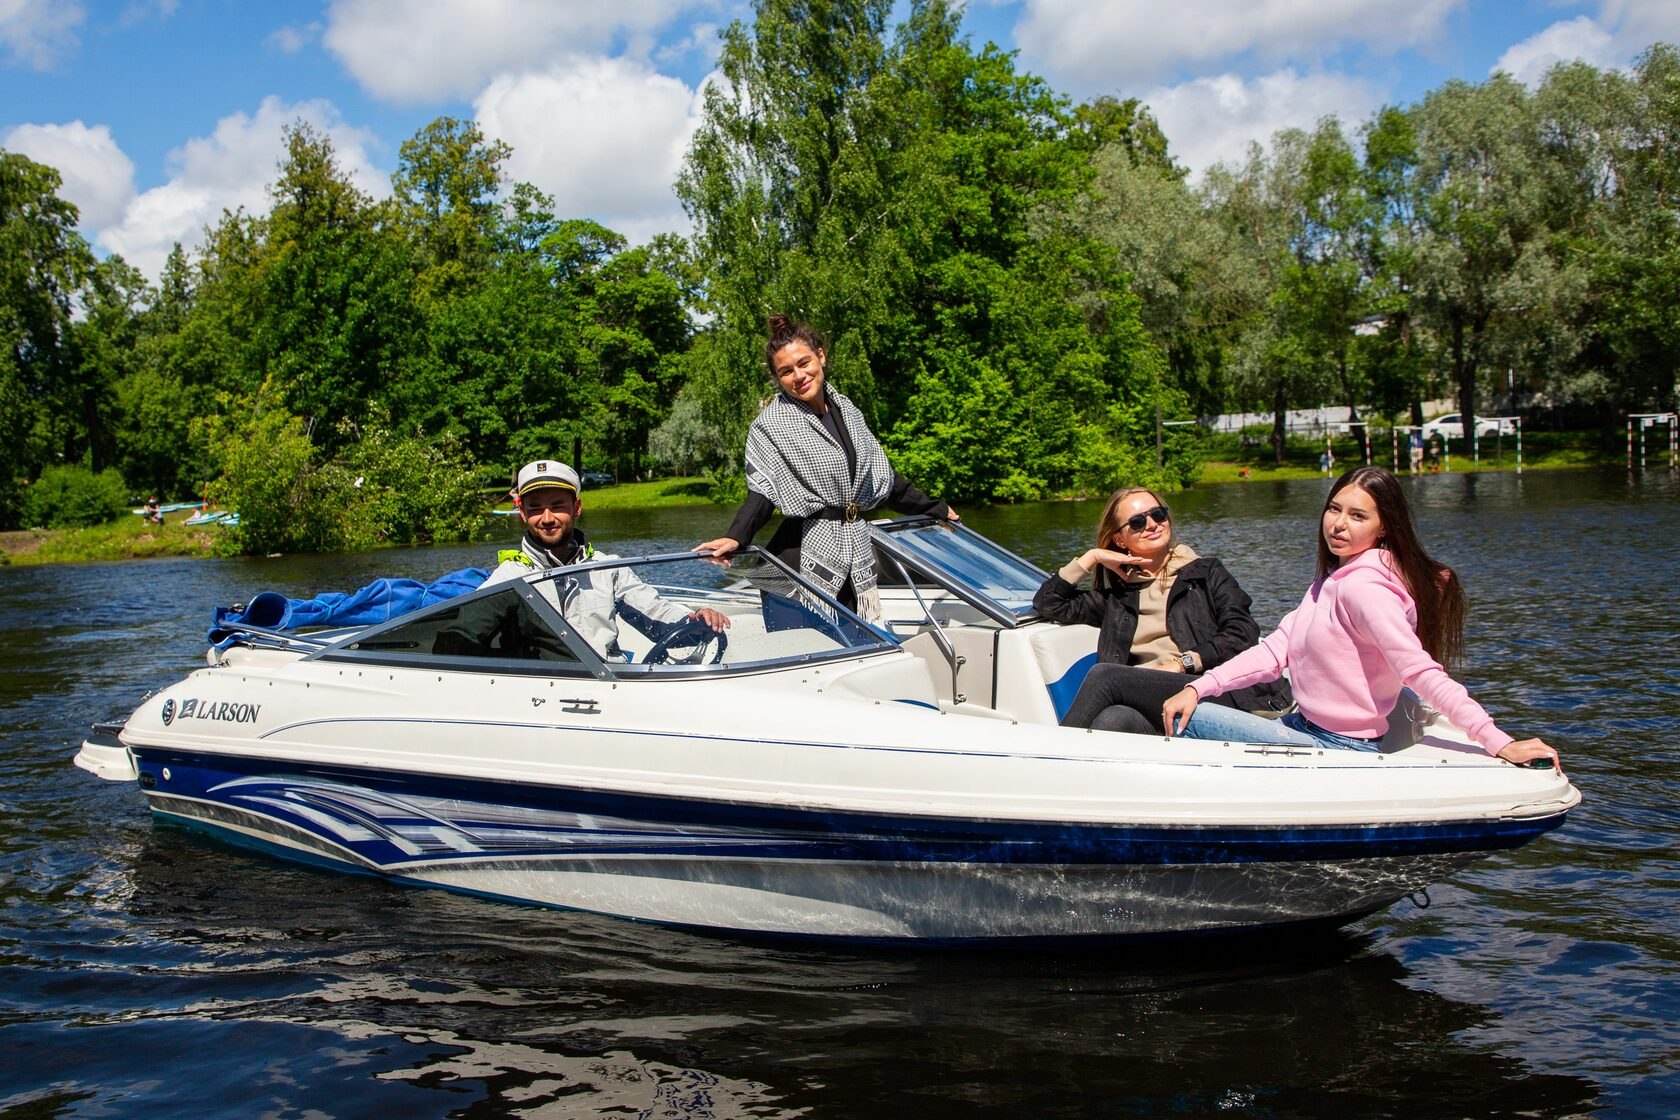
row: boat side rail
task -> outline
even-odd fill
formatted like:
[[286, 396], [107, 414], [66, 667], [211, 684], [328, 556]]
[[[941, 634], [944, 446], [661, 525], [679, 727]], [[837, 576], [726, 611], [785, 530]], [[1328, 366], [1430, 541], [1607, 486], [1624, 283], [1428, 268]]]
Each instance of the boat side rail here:
[[222, 651], [233, 645], [309, 653], [322, 649], [343, 638], [346, 632], [343, 628], [313, 632], [287, 632], [244, 623], [235, 623], [218, 627], [212, 632], [213, 650]]

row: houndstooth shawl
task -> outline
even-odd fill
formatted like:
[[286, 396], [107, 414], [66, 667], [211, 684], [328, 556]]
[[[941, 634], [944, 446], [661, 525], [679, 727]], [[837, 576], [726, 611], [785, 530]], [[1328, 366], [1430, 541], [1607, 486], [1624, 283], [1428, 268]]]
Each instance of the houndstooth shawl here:
[[764, 496], [786, 516], [802, 518], [800, 565], [802, 573], [833, 595], [850, 579], [857, 596], [859, 613], [869, 620], [880, 617], [873, 549], [866, 521], [861, 516], [851, 521], [811, 517], [824, 509], [855, 502], [860, 513], [879, 507], [891, 491], [893, 473], [885, 453], [854, 404], [844, 395], [825, 386], [829, 407], [839, 409], [838, 417], [853, 445], [856, 463], [855, 475], [849, 475], [844, 449], [813, 412], [784, 393], [778, 393], [753, 421], [746, 444], [746, 475], [749, 489]]

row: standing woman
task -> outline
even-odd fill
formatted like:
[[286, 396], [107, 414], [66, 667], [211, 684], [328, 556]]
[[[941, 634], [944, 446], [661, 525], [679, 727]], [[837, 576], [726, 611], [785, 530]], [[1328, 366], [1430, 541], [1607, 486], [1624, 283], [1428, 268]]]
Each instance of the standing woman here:
[[[1061, 725], [1140, 733], [1161, 734], [1160, 712], [1166, 699], [1182, 689], [1187, 674], [1195, 676], [1253, 646], [1261, 633], [1250, 612], [1251, 600], [1218, 558], [1201, 556], [1176, 537], [1167, 505], [1149, 488], [1135, 487], [1114, 492], [1099, 519], [1095, 547], [1079, 555], [1043, 583], [1033, 599], [1038, 614], [1064, 624], [1088, 624], [1098, 627], [1098, 664], [1090, 668]], [[1219, 702], [1243, 708], [1280, 711], [1289, 706], [1288, 689], [1279, 683], [1267, 683], [1233, 693]], [[1077, 584], [1093, 572], [1092, 589], [1081, 591]]]
[[864, 515], [884, 505], [902, 512], [928, 514], [956, 522], [959, 515], [946, 503], [929, 497], [892, 469], [881, 446], [853, 402], [827, 384], [825, 348], [808, 325], [779, 314], [770, 316], [765, 352], [768, 368], [780, 391], [763, 408], [749, 430], [745, 458], [748, 495], [725, 536], [702, 543], [695, 549], [723, 557], [750, 541], [779, 507], [785, 518], [767, 547], [839, 600], [869, 619], [880, 618], [873, 546]]
[[[1455, 572], [1430, 558], [1418, 539], [1404, 492], [1396, 477], [1380, 467], [1362, 466], [1346, 472], [1334, 483], [1323, 509], [1318, 544], [1318, 576], [1299, 605], [1261, 643], [1193, 682], [1165, 703], [1162, 717], [1169, 734], [1182, 730], [1189, 737], [1377, 751], [1402, 687], [1409, 688], [1491, 754], [1515, 764], [1543, 758], [1558, 766], [1557, 751], [1536, 737], [1518, 741], [1496, 727], [1491, 718], [1442, 667], [1457, 660], [1462, 648], [1463, 594]], [[1287, 667], [1299, 709], [1274, 722], [1216, 706], [1198, 707], [1199, 701], [1232, 689], [1278, 678]]]

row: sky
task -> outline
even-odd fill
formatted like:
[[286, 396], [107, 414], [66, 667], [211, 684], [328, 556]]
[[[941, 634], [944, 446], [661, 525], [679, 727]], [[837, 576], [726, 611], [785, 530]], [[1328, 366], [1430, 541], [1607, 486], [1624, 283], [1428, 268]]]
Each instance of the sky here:
[[[288, 125], [305, 120], [331, 137], [342, 167], [368, 194], [387, 196], [401, 144], [439, 115], [469, 119], [514, 150], [503, 170], [554, 197], [557, 216], [593, 218], [638, 243], [659, 232], [688, 233], [690, 225], [671, 189], [715, 68], [720, 28], [751, 17], [751, 4], [736, 0], [0, 0], [0, 148], [55, 166], [63, 176], [61, 195], [79, 206], [82, 232], [101, 255], [117, 253], [154, 279], [174, 242], [193, 249], [226, 208], [265, 213]], [[1680, 43], [1679, 0], [969, 0], [962, 25], [975, 48], [989, 42], [1017, 53], [1017, 67], [1077, 102], [1104, 94], [1145, 101], [1164, 128], [1174, 157], [1198, 175], [1214, 163], [1241, 161], [1250, 143], [1335, 113], [1351, 132], [1384, 105], [1409, 105], [1452, 77], [1479, 83], [1500, 69], [1534, 87], [1551, 64], [1578, 58], [1601, 68], [1625, 68], [1654, 41]]]

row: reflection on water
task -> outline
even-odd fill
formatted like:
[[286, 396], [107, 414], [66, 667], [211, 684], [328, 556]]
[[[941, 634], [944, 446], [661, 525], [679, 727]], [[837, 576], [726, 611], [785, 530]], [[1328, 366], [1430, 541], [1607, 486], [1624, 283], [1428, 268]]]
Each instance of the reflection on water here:
[[[986, 1116], [1666, 1116], [1678, 1094], [1680, 920], [1674, 914], [1676, 668], [1657, 652], [1677, 649], [1680, 504], [1665, 475], [1628, 489], [1616, 475], [1430, 477], [1414, 483], [1425, 537], [1464, 574], [1473, 602], [1469, 684], [1501, 720], [1556, 740], [1587, 800], [1564, 830], [1435, 887], [1427, 911], [1405, 904], [1342, 933], [1319, 937], [1006, 952], [849, 951], [695, 935], [592, 916], [541, 911], [282, 864], [147, 822], [134, 788], [92, 779], [67, 763], [83, 728], [199, 662], [209, 606], [271, 588], [303, 595], [397, 572], [423, 579], [488, 558], [490, 547], [236, 562], [164, 562], [0, 572], [0, 691], [0, 867], [8, 913], [0, 937], [0, 1042], [9, 1058], [0, 1109], [37, 1115], [528, 1116], [766, 1117], [931, 1114]], [[1177, 528], [1200, 552], [1221, 555], [1250, 591], [1264, 624], [1292, 606], [1310, 572], [1319, 484], [1255, 484], [1178, 495]], [[1088, 545], [1097, 503], [975, 510], [973, 523], [1049, 568]], [[596, 537], [618, 552], [678, 548], [720, 532], [719, 511], [591, 518]], [[1583, 573], [1581, 541], [1607, 546], [1605, 525], [1650, 527], [1617, 536]]]

